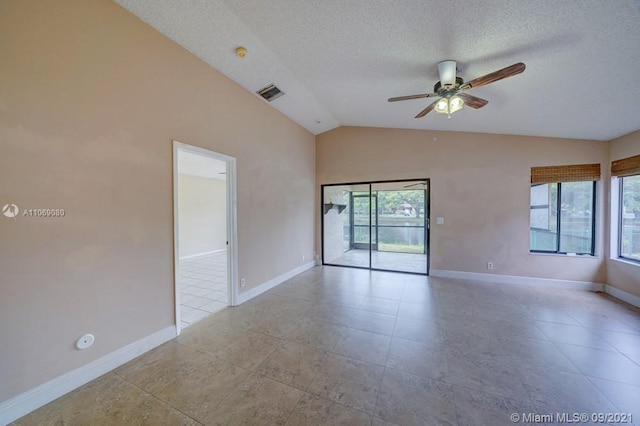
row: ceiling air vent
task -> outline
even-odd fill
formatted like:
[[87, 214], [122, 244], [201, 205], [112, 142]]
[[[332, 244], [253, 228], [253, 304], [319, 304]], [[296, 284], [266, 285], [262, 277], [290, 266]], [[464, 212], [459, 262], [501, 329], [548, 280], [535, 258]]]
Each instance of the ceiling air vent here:
[[264, 98], [266, 101], [270, 102], [284, 95], [284, 92], [283, 92], [274, 85], [272, 84], [270, 85], [265, 87], [257, 92], [257, 94]]

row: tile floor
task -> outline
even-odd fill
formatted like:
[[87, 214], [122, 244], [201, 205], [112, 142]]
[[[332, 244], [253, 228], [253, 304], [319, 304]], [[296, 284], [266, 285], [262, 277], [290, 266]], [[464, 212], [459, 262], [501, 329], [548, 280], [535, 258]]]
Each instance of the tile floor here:
[[181, 313], [182, 329], [228, 306], [227, 275], [227, 258], [226, 251], [182, 260], [179, 266], [179, 279], [181, 287]]
[[521, 417], [530, 413], [631, 413], [637, 425], [640, 420], [640, 309], [596, 293], [436, 278], [324, 266], [314, 268], [237, 307], [225, 309], [184, 330], [182, 335], [17, 421], [17, 425], [89, 424], [94, 425], [142, 424], [237, 425], [511, 425], [512, 412]]
[[[427, 257], [425, 254], [403, 253], [376, 251], [372, 251], [371, 258], [371, 266], [375, 269], [379, 269], [393, 271], [397, 271], [426, 274], [427, 270]], [[329, 260], [324, 259], [326, 263], [334, 265], [355, 266], [369, 268], [369, 250], [351, 249], [338, 258]]]

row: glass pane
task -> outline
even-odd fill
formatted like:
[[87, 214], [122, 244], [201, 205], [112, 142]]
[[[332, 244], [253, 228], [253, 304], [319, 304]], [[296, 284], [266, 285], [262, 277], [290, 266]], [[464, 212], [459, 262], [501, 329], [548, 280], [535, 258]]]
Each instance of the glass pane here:
[[567, 253], [592, 254], [593, 226], [593, 181], [585, 182], [570, 182], [562, 183], [561, 188], [561, 219], [560, 252]]
[[[368, 249], [369, 242], [375, 234], [371, 232], [369, 224], [372, 216], [372, 211], [370, 211], [370, 202], [369, 192], [351, 192], [353, 207], [354, 238], [353, 242], [358, 249]], [[375, 244], [375, 238], [371, 241]]]
[[348, 266], [369, 267], [369, 216], [368, 185], [336, 185], [334, 186], [324, 186], [323, 191], [323, 261], [328, 264]]
[[620, 256], [634, 260], [640, 260], [640, 175], [638, 176], [625, 177], [621, 179], [621, 219], [620, 242]]
[[548, 184], [532, 185], [530, 195], [530, 250], [535, 251], [557, 251], [557, 193], [558, 183]]
[[374, 233], [373, 237], [377, 243], [372, 254], [372, 268], [408, 272], [426, 273], [427, 262], [425, 238], [426, 230], [426, 214], [428, 214], [427, 197], [427, 184], [423, 181], [408, 181], [373, 184], [372, 189], [375, 211], [374, 220], [372, 229]]

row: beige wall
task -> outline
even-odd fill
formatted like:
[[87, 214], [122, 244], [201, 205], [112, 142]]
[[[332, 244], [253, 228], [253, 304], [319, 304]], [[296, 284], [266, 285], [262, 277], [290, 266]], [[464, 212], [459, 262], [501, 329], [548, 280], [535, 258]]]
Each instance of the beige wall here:
[[226, 184], [224, 180], [191, 175], [180, 173], [178, 181], [179, 195], [178, 199], [179, 209], [179, 253], [181, 257], [191, 256], [214, 251], [226, 249], [227, 234], [226, 211]]
[[[316, 141], [316, 162], [317, 184], [400, 179], [431, 178], [431, 269], [487, 273], [486, 262], [494, 262], [493, 273], [498, 274], [604, 283], [606, 279], [603, 243], [604, 218], [602, 202], [599, 207], [596, 257], [573, 257], [529, 254], [529, 205], [530, 167], [535, 166], [592, 163], [601, 163], [603, 168], [607, 168], [608, 144], [604, 142], [483, 134], [371, 128], [342, 127], [317, 136]], [[599, 182], [600, 200], [606, 200], [607, 186]], [[319, 243], [319, 220], [316, 216], [316, 247]], [[445, 217], [444, 225], [435, 224], [434, 217]], [[436, 116], [427, 119], [442, 119]]]
[[[640, 265], [631, 264], [612, 259], [607, 259], [607, 283], [613, 286], [633, 294], [640, 297]], [[613, 161], [632, 156], [640, 155], [640, 130], [614, 140], [610, 142], [610, 160]], [[611, 255], [617, 256], [613, 249]]]
[[[60, 219], [0, 218], [0, 367], [0, 402], [175, 323], [174, 312], [172, 191], [172, 139], [236, 157], [238, 170], [239, 277], [246, 277], [245, 291], [303, 264], [301, 256], [311, 259], [313, 253], [314, 181], [314, 136], [112, 2], [77, 0], [2, 0], [0, 10], [0, 202], [14, 202], [21, 208], [65, 208], [66, 216]], [[94, 346], [81, 352], [72, 348], [76, 338], [89, 331], [97, 337]]]

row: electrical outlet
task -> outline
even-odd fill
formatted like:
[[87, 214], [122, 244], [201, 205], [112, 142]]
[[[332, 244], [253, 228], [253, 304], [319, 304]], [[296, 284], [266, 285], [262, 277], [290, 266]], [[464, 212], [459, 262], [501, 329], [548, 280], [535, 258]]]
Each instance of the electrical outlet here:
[[240, 283], [242, 288], [243, 287], [246, 285], [246, 280], [245, 278], [241, 278]]
[[488, 262], [487, 265], [487, 269], [492, 270], [494, 266], [492, 262]]

